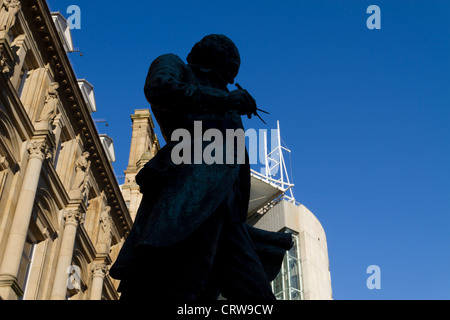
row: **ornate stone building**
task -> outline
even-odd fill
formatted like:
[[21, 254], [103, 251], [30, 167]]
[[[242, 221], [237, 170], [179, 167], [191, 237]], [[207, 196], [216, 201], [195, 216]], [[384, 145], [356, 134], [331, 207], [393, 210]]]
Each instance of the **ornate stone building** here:
[[131, 116], [132, 124], [132, 135], [129, 159], [129, 163], [125, 172], [125, 182], [121, 187], [123, 196], [125, 200], [131, 216], [134, 222], [143, 195], [140, 192], [140, 188], [136, 183], [135, 178], [137, 174], [149, 160], [153, 158], [156, 153], [160, 150], [160, 144], [154, 130], [155, 126], [149, 109], [142, 109], [140, 110], [135, 110], [135, 113]]
[[99, 136], [91, 115], [96, 109], [92, 86], [85, 80], [77, 80], [66, 53], [72, 46], [67, 23], [60, 14], [51, 14], [45, 0], [0, 0], [0, 299], [15, 299], [38, 300], [61, 299], [97, 300], [102, 299], [117, 299], [117, 283], [108, 276], [107, 270], [115, 259], [132, 225], [132, 219], [115, 177], [111, 163], [114, 159], [109, 137]]

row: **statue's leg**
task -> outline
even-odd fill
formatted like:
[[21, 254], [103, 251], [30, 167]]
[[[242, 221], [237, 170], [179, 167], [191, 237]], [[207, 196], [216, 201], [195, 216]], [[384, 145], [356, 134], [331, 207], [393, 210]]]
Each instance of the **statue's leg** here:
[[228, 300], [247, 301], [272, 301], [276, 299], [260, 260], [255, 251], [253, 243], [249, 236], [244, 224], [240, 223], [235, 223], [226, 218], [224, 225], [218, 247], [218, 251], [216, 259], [214, 263], [214, 273], [213, 278], [216, 282], [222, 295]]

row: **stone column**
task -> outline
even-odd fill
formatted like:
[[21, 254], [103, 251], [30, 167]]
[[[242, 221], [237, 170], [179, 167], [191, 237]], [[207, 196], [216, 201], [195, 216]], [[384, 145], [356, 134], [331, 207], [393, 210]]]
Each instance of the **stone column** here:
[[104, 279], [108, 271], [108, 269], [106, 265], [97, 263], [93, 265], [92, 273], [93, 271], [93, 278], [91, 291], [90, 300], [101, 300], [102, 296], [103, 289]]
[[17, 299], [22, 293], [17, 283], [17, 277], [23, 250], [27, 236], [39, 180], [43, 162], [49, 153], [49, 149], [46, 141], [35, 142], [30, 143], [28, 147], [29, 156], [21, 191], [18, 199], [16, 208], [2, 262], [0, 269], [0, 296], [5, 299]]
[[72, 210], [66, 212], [64, 217], [65, 221], [65, 226], [56, 270], [54, 280], [51, 300], [65, 300], [67, 289], [67, 283], [69, 275], [69, 268], [72, 262], [76, 235], [78, 227], [83, 221], [83, 216], [79, 210]]

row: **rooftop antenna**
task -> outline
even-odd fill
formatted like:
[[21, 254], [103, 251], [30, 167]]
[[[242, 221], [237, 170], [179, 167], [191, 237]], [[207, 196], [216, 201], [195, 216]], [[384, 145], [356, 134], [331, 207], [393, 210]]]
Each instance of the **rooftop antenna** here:
[[96, 120], [93, 122], [97, 124], [98, 123], [105, 123], [105, 126], [108, 127], [109, 127], [109, 123], [107, 121], [103, 120]]
[[73, 50], [71, 51], [66, 52], [69, 53], [80, 53], [80, 57], [81, 57], [85, 54], [79, 50]]
[[269, 179], [275, 179], [278, 175], [279, 179], [278, 180], [283, 189], [284, 189], [291, 195], [289, 196], [285, 194], [285, 196], [288, 200], [295, 201], [292, 189], [293, 185], [290, 180], [285, 161], [283, 151], [288, 152], [290, 155], [292, 151], [282, 146], [281, 141], [281, 136], [280, 123], [281, 122], [277, 121], [277, 146], [269, 153], [267, 153], [267, 137], [264, 133], [264, 145], [266, 157], [265, 162], [265, 167], [266, 177]]

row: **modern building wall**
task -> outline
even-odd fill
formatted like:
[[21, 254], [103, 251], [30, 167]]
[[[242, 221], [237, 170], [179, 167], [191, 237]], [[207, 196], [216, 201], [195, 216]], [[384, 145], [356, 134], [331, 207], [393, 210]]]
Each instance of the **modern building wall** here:
[[[276, 279], [275, 283], [284, 283], [278, 285], [278, 289], [274, 288], [274, 292], [285, 290], [289, 290], [289, 284], [291, 280], [286, 278], [288, 273], [294, 276], [299, 275], [299, 279], [294, 278], [295, 283], [299, 282], [300, 290], [299, 296], [294, 293], [294, 299], [317, 300], [328, 300], [332, 299], [332, 292], [327, 243], [326, 234], [321, 224], [314, 214], [303, 205], [286, 200], [282, 200], [263, 214], [257, 214], [250, 217], [248, 223], [258, 228], [275, 232], [290, 232], [294, 234], [297, 242], [293, 252], [288, 254], [283, 267], [285, 280]], [[296, 263], [295, 259], [299, 260], [298, 270], [292, 270], [292, 264]], [[282, 296], [285, 299], [291, 299], [290, 294]], [[291, 268], [289, 268], [289, 261], [291, 261]], [[294, 284], [294, 292], [296, 288], [297, 284]], [[295, 258], [289, 260], [289, 257]]]

